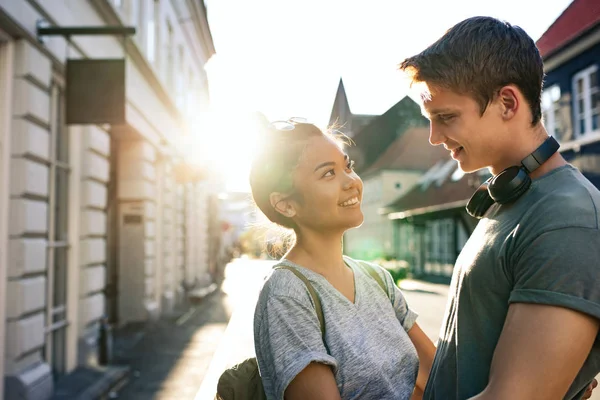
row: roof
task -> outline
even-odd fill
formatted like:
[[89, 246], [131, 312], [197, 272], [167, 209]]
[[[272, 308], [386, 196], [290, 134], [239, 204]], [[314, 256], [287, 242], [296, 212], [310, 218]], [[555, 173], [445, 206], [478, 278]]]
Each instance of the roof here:
[[546, 58], [595, 26], [600, 24], [600, 1], [596, 0], [574, 0], [563, 12], [537, 41], [536, 44], [542, 56]]
[[362, 156], [361, 165], [358, 165], [359, 173], [366, 170], [386, 152], [391, 145], [411, 127], [418, 126], [425, 126], [429, 123], [421, 114], [421, 108], [410, 97], [406, 96], [382, 115], [372, 119], [368, 124], [355, 134], [352, 138], [357, 148], [361, 150]]
[[434, 165], [408, 193], [387, 206], [385, 208], [386, 213], [395, 212], [403, 212], [408, 213], [411, 211], [419, 210], [436, 209], [464, 207], [481, 181], [481, 174], [477, 173], [469, 174], [463, 174], [458, 168], [457, 163], [447, 156]]
[[358, 114], [352, 114], [344, 85], [341, 77], [340, 79], [328, 125], [333, 126], [341, 131], [350, 137], [352, 137], [372, 120], [377, 117], [376, 115]]
[[368, 169], [363, 172], [364, 176], [384, 169], [398, 169], [427, 171], [433, 165], [440, 160], [447, 157], [448, 152], [441, 146], [432, 146], [428, 141], [429, 131], [429, 127], [423, 127], [415, 126], [408, 129], [388, 147], [385, 151]]

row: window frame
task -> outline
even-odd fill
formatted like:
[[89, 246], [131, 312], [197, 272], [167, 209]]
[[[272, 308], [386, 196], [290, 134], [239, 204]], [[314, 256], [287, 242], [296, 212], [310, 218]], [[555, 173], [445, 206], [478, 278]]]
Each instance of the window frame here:
[[[556, 112], [560, 110], [561, 90], [559, 84], [553, 84], [543, 90], [542, 95], [542, 103], [541, 101], [544, 125], [548, 134], [553, 136], [560, 141], [560, 137], [557, 137], [556, 131], [557, 125], [556, 116]], [[558, 98], [554, 99], [552, 95], [553, 90], [558, 92]]]
[[[71, 183], [70, 146], [69, 130], [65, 120], [65, 101], [64, 84], [54, 76], [50, 88], [51, 105], [49, 179], [48, 214], [47, 250], [46, 273], [46, 302], [44, 334], [45, 334], [44, 358], [52, 368], [55, 379], [67, 373], [69, 366], [68, 347], [68, 330], [72, 322], [69, 317], [69, 291], [70, 257], [71, 245], [69, 231], [71, 213], [69, 207]], [[61, 275], [57, 274], [57, 259], [63, 250]], [[56, 299], [57, 295], [62, 297], [61, 301]], [[56, 320], [57, 314], [62, 316]], [[57, 185], [60, 179], [61, 186]]]
[[[576, 139], [600, 132], [600, 109], [595, 113], [599, 115], [599, 126], [594, 130], [592, 126], [592, 117], [594, 113], [592, 109], [592, 96], [600, 91], [600, 86], [598, 76], [600, 72], [597, 63], [577, 72], [573, 77], [571, 84], [573, 107], [573, 122], [574, 136]], [[592, 88], [590, 78], [593, 73], [596, 73], [597, 78], [596, 86]], [[579, 92], [578, 87], [579, 80], [582, 80], [582, 93]], [[580, 110], [579, 100], [583, 100], [583, 110]], [[584, 132], [581, 131], [580, 121], [584, 122]]]

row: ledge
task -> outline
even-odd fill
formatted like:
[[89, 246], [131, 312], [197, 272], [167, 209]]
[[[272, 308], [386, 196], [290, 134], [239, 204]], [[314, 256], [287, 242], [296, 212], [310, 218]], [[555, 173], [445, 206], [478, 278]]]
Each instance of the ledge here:
[[72, 400], [95, 399], [106, 397], [110, 391], [116, 390], [127, 382], [130, 370], [129, 366], [114, 366], [102, 367], [80, 367], [56, 383], [54, 393], [50, 400]]

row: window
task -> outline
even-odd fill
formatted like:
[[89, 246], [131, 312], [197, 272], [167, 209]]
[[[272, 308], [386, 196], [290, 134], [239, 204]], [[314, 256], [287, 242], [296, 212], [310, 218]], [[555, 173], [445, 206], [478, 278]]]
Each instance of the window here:
[[553, 85], [542, 91], [542, 109], [544, 124], [549, 135], [554, 136], [558, 140], [562, 139], [563, 133], [560, 125], [560, 101], [561, 93], [559, 85]]
[[573, 93], [575, 126], [575, 132], [576, 136], [582, 136], [599, 130], [600, 124], [600, 91], [598, 83], [598, 67], [594, 65], [576, 74], [573, 79]]
[[167, 32], [166, 55], [166, 80], [167, 88], [170, 92], [174, 87], [174, 69], [175, 65], [174, 46], [174, 36], [173, 29], [171, 24], [168, 20], [166, 24], [167, 28]]
[[64, 122], [64, 94], [63, 89], [58, 83], [54, 81], [51, 92], [52, 99], [51, 132], [51, 145], [49, 205], [48, 222], [47, 293], [45, 359], [51, 365], [56, 378], [65, 373], [66, 364], [66, 332], [69, 322], [67, 318], [67, 274], [69, 245], [68, 238], [68, 204], [70, 167], [68, 154], [69, 150], [68, 131]]
[[158, 11], [158, 1], [154, 0], [146, 0], [145, 6], [147, 11], [146, 36], [146, 52], [147, 58], [150, 63], [155, 63], [157, 59], [158, 28], [158, 24], [156, 24], [157, 15], [159, 15]]
[[192, 68], [188, 68], [188, 76], [187, 80], [188, 84], [191, 89], [187, 91], [186, 98], [186, 114], [189, 116], [193, 116], [194, 112], [205, 111], [200, 109], [197, 103], [198, 91], [199, 90], [198, 86], [198, 79], [194, 77]]
[[185, 90], [185, 82], [186, 76], [184, 66], [184, 47], [181, 45], [178, 46], [177, 63], [177, 73], [175, 79], [175, 85], [176, 83], [175, 92], [176, 105], [181, 111], [185, 110], [186, 95]]

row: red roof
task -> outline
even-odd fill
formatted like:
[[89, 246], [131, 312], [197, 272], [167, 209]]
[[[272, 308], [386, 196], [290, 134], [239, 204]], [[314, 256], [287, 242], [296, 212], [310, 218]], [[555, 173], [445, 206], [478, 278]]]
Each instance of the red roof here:
[[546, 57], [600, 22], [600, 1], [596, 0], [573, 0], [573, 1], [539, 39], [536, 44], [540, 51], [542, 57]]

